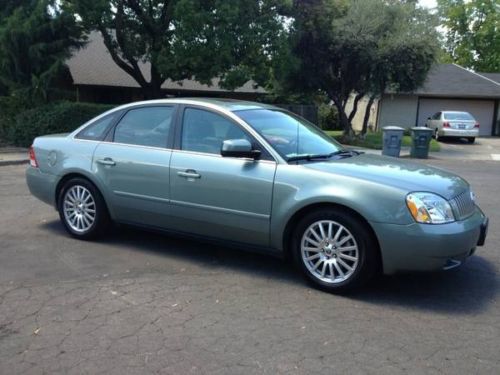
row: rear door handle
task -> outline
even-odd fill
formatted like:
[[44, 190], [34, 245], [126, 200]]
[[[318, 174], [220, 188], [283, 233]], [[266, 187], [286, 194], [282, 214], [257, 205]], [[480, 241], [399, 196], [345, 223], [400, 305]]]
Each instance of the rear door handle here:
[[117, 164], [112, 160], [114, 159], [109, 158], [106, 158], [102, 159], [97, 159], [96, 162], [103, 165], [111, 166], [115, 166]]
[[199, 174], [194, 170], [190, 170], [192, 169], [181, 172], [182, 171], [177, 172], [177, 174], [178, 176], [188, 178], [194, 179], [198, 179], [201, 178], [201, 175]]

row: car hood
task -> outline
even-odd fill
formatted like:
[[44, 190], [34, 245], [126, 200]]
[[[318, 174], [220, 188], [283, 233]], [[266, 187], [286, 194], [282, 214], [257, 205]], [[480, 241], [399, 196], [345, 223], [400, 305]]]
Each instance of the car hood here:
[[364, 154], [336, 160], [334, 159], [322, 162], [312, 162], [303, 164], [304, 167], [337, 175], [341, 175], [391, 186], [410, 192], [415, 191], [423, 191], [436, 193], [447, 199], [450, 199], [461, 193], [469, 187], [468, 183], [460, 177], [450, 172], [418, 163], [389, 157]]

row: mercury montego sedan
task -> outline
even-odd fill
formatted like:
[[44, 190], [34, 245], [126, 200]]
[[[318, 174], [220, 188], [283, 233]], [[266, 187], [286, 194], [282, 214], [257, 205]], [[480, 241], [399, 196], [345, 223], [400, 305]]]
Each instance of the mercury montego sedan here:
[[449, 269], [459, 265], [485, 242], [488, 220], [476, 204], [474, 194], [466, 181], [457, 175], [424, 165], [392, 158], [364, 154], [346, 149], [305, 119], [273, 106], [243, 101], [200, 99], [166, 99], [124, 105], [98, 116], [69, 134], [48, 135], [36, 138], [30, 150], [30, 164], [26, 173], [27, 183], [32, 194], [57, 209], [62, 223], [71, 236], [86, 240], [103, 233], [111, 222], [124, 223], [189, 235], [271, 252], [293, 258], [300, 271], [315, 285], [329, 291], [344, 291], [362, 284], [378, 271], [388, 274], [404, 271], [424, 271]]

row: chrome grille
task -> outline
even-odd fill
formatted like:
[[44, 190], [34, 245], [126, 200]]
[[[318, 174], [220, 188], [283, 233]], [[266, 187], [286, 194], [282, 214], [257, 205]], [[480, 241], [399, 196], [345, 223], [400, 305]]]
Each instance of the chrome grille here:
[[469, 189], [456, 196], [450, 200], [452, 207], [458, 220], [464, 219], [472, 215], [475, 209], [475, 204], [472, 199], [470, 190]]

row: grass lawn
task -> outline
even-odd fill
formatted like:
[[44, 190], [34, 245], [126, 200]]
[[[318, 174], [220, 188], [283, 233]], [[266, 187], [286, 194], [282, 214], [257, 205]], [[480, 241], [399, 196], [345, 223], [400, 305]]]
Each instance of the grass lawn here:
[[[382, 132], [367, 132], [365, 140], [357, 139], [354, 140], [348, 145], [381, 150], [383, 145]], [[440, 145], [436, 140], [432, 139], [430, 145], [430, 151], [435, 152], [440, 151]], [[338, 140], [342, 137], [342, 131], [324, 131], [329, 135]], [[402, 142], [402, 146], [411, 146], [411, 136], [404, 135]]]

